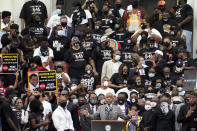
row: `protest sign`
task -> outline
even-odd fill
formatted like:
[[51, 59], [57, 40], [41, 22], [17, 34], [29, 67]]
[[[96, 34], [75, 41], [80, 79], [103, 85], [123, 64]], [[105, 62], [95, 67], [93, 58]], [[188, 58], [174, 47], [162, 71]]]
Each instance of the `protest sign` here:
[[36, 89], [40, 89], [39, 88], [46, 92], [51, 92], [56, 90], [57, 88], [57, 82], [56, 71], [34, 71], [32, 72], [28, 72], [28, 88], [33, 92], [38, 90]]

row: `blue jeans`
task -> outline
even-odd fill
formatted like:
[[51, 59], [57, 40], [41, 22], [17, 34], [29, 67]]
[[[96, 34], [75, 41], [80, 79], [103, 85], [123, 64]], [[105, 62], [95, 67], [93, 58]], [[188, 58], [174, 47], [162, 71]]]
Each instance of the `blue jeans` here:
[[180, 37], [183, 37], [181, 38], [186, 37], [186, 42], [187, 50], [188, 52], [192, 52], [191, 47], [191, 46], [192, 32], [187, 30], [183, 30], [182, 32], [182, 36]]

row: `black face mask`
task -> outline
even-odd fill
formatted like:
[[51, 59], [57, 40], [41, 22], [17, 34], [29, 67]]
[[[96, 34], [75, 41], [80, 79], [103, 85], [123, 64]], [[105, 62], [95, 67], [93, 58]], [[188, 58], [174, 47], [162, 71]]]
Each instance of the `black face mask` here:
[[86, 104], [83, 102], [78, 102], [78, 104], [80, 107]]
[[66, 27], [67, 26], [67, 22], [61, 22], [62, 27]]
[[166, 42], [165, 42], [162, 44], [166, 47], [169, 47], [170, 45], [170, 43]]
[[118, 99], [118, 103], [121, 105], [123, 105], [125, 101], [124, 99]]
[[141, 27], [142, 29], [146, 29], [147, 27], [145, 23], [141, 23]]
[[139, 87], [141, 86], [141, 81], [136, 81], [135, 84], [138, 88]]
[[103, 11], [104, 15], [107, 15], [109, 11]]
[[35, 95], [35, 98], [38, 99], [40, 98], [40, 95]]
[[116, 8], [119, 9], [121, 8], [121, 4], [116, 4]]
[[60, 105], [62, 108], [65, 108], [67, 104], [67, 102], [61, 102]]

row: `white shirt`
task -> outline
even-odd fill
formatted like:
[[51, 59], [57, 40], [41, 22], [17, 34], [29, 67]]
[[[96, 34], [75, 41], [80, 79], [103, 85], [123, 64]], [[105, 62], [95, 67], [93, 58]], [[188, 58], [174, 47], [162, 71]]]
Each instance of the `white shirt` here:
[[72, 19], [66, 15], [62, 16], [58, 16], [57, 14], [52, 16], [51, 16], [47, 25], [47, 27], [51, 29], [57, 25], [60, 25], [62, 23], [60, 21], [61, 17], [67, 17], [67, 25], [70, 27], [72, 27]]
[[32, 92], [35, 91], [36, 88], [39, 88], [39, 84], [35, 85], [37, 86], [32, 85], [29, 81], [29, 88]]
[[[153, 28], [152, 30], [151, 28], [152, 33], [157, 35], [158, 36], [162, 39], [162, 37], [161, 33], [157, 30]], [[139, 46], [140, 42], [140, 41], [142, 38], [140, 34], [137, 39], [137, 43]], [[131, 37], [131, 38], [138, 33], [141, 29], [138, 29]], [[148, 33], [148, 38], [152, 36], [152, 35]], [[148, 29], [144, 29], [144, 31], [148, 32]], [[158, 45], [159, 44], [155, 42], [155, 45]], [[154, 46], [156, 47], [158, 46]]]
[[124, 88], [123, 88], [117, 91], [116, 96], [117, 97], [119, 96], [117, 95], [121, 92], [124, 92], [128, 94], [128, 99], [126, 100], [130, 101], [130, 94], [131, 92], [135, 92], [140, 93], [138, 91], [134, 89], [130, 89], [130, 90], [126, 87]]
[[4, 34], [6, 34], [6, 30], [5, 32], [4, 28], [8, 27], [8, 24], [5, 24], [2, 20], [1, 22], [1, 26], [0, 39], [0, 50], [2, 47], [1, 39]]
[[123, 17], [124, 13], [125, 10], [121, 8], [119, 11], [120, 16]]
[[[126, 115], [125, 108], [125, 104], [121, 105], [118, 104], [118, 105], [120, 108], [123, 114]], [[124, 119], [121, 119], [119, 116], [118, 120], [122, 120]]]
[[57, 130], [58, 131], [62, 131], [70, 129], [74, 131], [73, 122], [70, 112], [66, 109], [64, 109], [60, 106], [59, 105], [55, 111], [54, 111], [52, 115], [52, 119], [54, 124], [54, 126]]
[[108, 87], [107, 89], [99, 88], [95, 90], [95, 93], [97, 96], [101, 94], [106, 95], [108, 93], [113, 93], [111, 94], [115, 95], [114, 89]]
[[43, 120], [45, 120], [46, 116], [51, 112], [52, 114], [52, 107], [50, 102], [49, 104], [49, 102], [44, 100], [43, 102], [42, 100], [42, 102], [44, 109], [42, 113], [43, 113]]
[[[87, 24], [88, 23], [88, 19], [91, 19], [92, 17], [92, 16], [89, 10], [84, 10], [86, 15], [86, 19], [83, 18], [81, 23], [79, 24]], [[72, 20], [73, 15], [72, 13], [71, 18]]]
[[89, 104], [90, 106], [91, 111], [93, 107], [93, 114], [96, 113], [96, 105], [92, 106], [93, 105]]
[[[42, 57], [41, 58], [42, 63], [47, 62], [48, 62], [48, 58], [50, 57], [54, 58], [53, 50], [52, 49], [48, 47], [49, 52], [49, 56], [42, 56], [40, 49], [40, 47], [39, 47], [37, 48], [36, 48], [34, 52], [33, 57], [38, 56]], [[50, 70], [49, 65], [45, 68], [48, 70]]]

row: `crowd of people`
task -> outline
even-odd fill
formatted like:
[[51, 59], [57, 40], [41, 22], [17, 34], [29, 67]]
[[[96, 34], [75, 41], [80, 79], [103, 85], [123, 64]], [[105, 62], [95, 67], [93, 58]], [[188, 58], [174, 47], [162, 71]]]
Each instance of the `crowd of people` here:
[[[168, 8], [165, 0], [158, 0], [157, 5], [146, 5], [153, 6], [154, 10], [151, 15], [139, 4], [139, 0], [130, 0], [130, 4], [125, 8], [122, 7], [122, 0], [104, 0], [100, 9], [96, 3], [97, 0], [86, 0], [84, 4], [77, 1], [73, 1], [72, 8], [73, 12], [70, 17], [65, 11], [63, 1], [57, 0], [55, 11], [50, 13], [52, 17], [48, 17], [48, 12], [44, 3], [38, 0], [30, 0], [23, 5], [20, 15], [21, 23], [21, 27], [16, 23], [11, 23], [10, 21], [13, 12], [7, 11], [2, 11], [2, 18], [0, 36], [0, 46], [1, 54], [11, 54], [15, 53], [19, 55], [18, 64], [19, 70], [14, 74], [6, 74], [0, 73], [0, 131], [91, 131], [91, 120], [125, 120], [126, 124], [125, 131], [197, 131], [197, 88], [188, 90], [184, 83], [184, 72], [188, 70], [197, 70], [197, 60], [191, 57], [192, 47], [191, 43], [192, 39], [193, 23], [193, 10], [191, 6], [187, 4], [187, 0], [178, 0], [178, 5]], [[53, 92], [45, 92], [38, 84], [38, 76], [34, 75], [28, 76], [26, 72], [39, 71], [48, 71], [51, 70], [56, 70], [57, 84], [57, 90]], [[3, 62], [0, 58], [1, 67]]]

